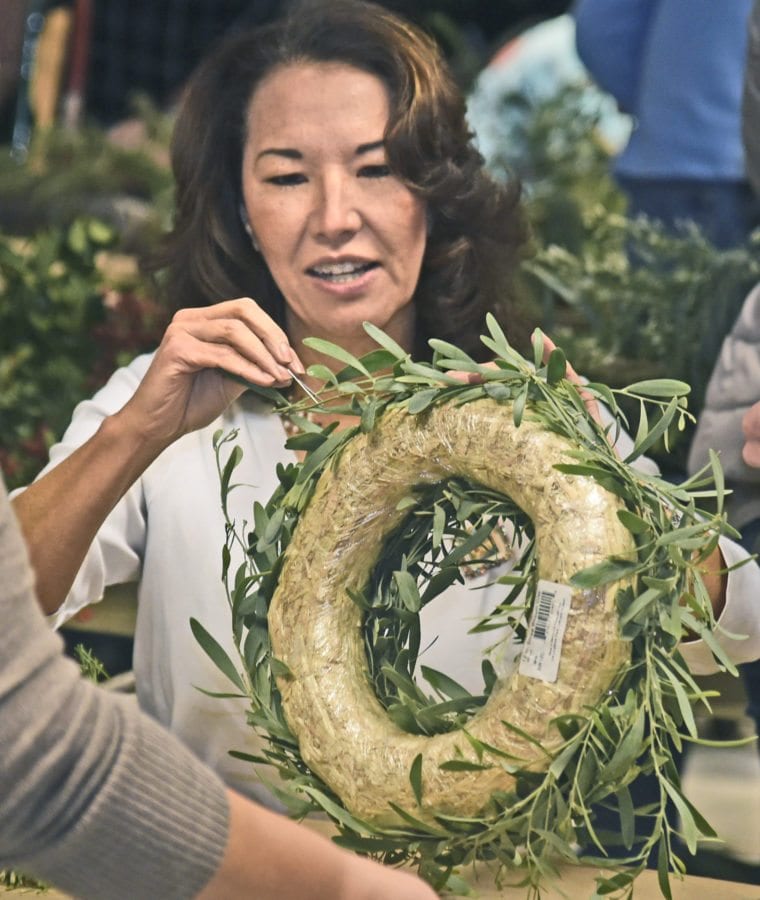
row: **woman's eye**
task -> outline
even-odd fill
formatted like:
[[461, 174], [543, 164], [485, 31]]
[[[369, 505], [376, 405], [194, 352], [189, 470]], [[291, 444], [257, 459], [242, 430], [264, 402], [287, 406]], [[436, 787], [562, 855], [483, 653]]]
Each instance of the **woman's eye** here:
[[364, 166], [358, 172], [359, 176], [370, 178], [382, 178], [391, 175], [390, 167], [386, 164], [376, 164]]
[[267, 182], [278, 186], [293, 186], [305, 183], [307, 181], [306, 176], [301, 173], [290, 173], [286, 174], [272, 176], [266, 179]]

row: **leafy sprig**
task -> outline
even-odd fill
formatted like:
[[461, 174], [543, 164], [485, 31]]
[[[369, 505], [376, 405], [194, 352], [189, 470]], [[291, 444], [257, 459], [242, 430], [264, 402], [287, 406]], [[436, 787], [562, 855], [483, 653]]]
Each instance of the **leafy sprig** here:
[[[273, 766], [285, 783], [270, 786], [295, 816], [325, 811], [339, 829], [338, 843], [390, 863], [411, 862], [437, 889], [465, 892], [460, 870], [479, 859], [493, 864], [497, 878], [516, 877], [530, 896], [539, 896], [541, 880], [557, 874], [557, 862], [593, 864], [601, 869], [598, 894], [628, 897], [651, 852], [657, 852], [660, 891], [670, 899], [670, 875], [685, 871], [673, 845], [677, 835], [665, 812], [672, 802], [680, 816], [679, 832], [692, 854], [699, 840], [716, 838], [714, 831], [684, 795], [672, 755], [685, 741], [700, 742], [692, 705], [709, 705], [711, 695], [697, 686], [678, 650], [686, 634], [702, 637], [726, 671], [736, 672], [717, 640], [711, 602], [700, 573], [722, 534], [733, 534], [723, 511], [724, 486], [718, 459], [683, 485], [673, 485], [631, 464], [688, 418], [686, 383], [664, 379], [644, 381], [616, 390], [595, 382], [579, 388], [567, 380], [564, 353], [556, 348], [544, 362], [542, 334], [534, 335], [534, 360], [525, 360], [510, 345], [497, 322], [489, 317], [483, 342], [494, 354], [493, 364], [483, 365], [452, 344], [431, 340], [432, 362], [420, 364], [375, 326], [364, 326], [379, 348], [361, 359], [327, 342], [311, 338], [308, 345], [346, 366], [336, 374], [323, 365], [310, 368], [310, 375], [324, 380], [318, 411], [355, 415], [357, 424], [344, 430], [322, 429], [302, 417], [304, 433], [287, 441], [290, 448], [308, 451], [303, 463], [278, 466], [279, 486], [267, 504], [254, 504], [251, 524], [230, 521], [227, 502], [242, 455], [233, 434], [216, 433], [215, 442], [227, 532], [223, 553], [223, 574], [239, 661], [235, 664], [199, 623], [193, 622], [194, 633], [211, 658], [250, 701], [249, 722], [268, 742], [261, 756], [233, 755]], [[359, 820], [300, 758], [297, 741], [284, 716], [276, 678], [289, 672], [272, 654], [266, 614], [291, 536], [324, 468], [333, 464], [352, 435], [377, 428], [385, 409], [401, 406], [417, 417], [437, 405], [457, 406], [483, 397], [510, 406], [517, 426], [526, 416], [569, 438], [576, 448], [562, 471], [592, 477], [625, 503], [618, 516], [636, 542], [636, 559], [610, 559], [577, 573], [571, 583], [589, 589], [626, 579], [617, 596], [621, 633], [631, 644], [631, 661], [595, 705], [552, 722], [564, 741], [541, 771], [527, 769], [499, 748], [483, 744], [467, 732], [467, 718], [487, 697], [497, 677], [486, 659], [483, 666], [484, 691], [473, 696], [444, 673], [422, 669], [431, 691], [421, 687], [415, 675], [419, 645], [419, 609], [461, 576], [475, 546], [488, 540], [496, 522], [510, 520], [515, 534], [516, 569], [503, 578], [505, 598], [474, 630], [486, 630], [508, 624], [519, 634], [535, 594], [536, 562], [531, 522], [509, 499], [461, 479], [410, 492], [400, 505], [408, 511], [362, 591], [351, 597], [362, 608], [369, 673], [390, 717], [408, 731], [430, 734], [458, 727], [476, 752], [477, 763], [456, 758], [442, 764], [453, 769], [503, 765], [516, 776], [515, 789], [492, 795], [489, 813], [479, 817], [436, 816], [434, 824], [394, 806], [405, 827], [386, 828]], [[621, 460], [612, 444], [626, 424], [617, 399], [621, 396], [640, 405], [639, 425], [630, 452]], [[635, 809], [630, 786], [640, 774], [652, 774], [658, 786], [658, 801], [643, 809]], [[595, 813], [601, 805], [616, 810], [621, 824], [616, 835], [602, 832]], [[269, 393], [283, 412], [296, 417], [314, 406], [309, 400], [293, 403]], [[419, 757], [408, 774], [419, 802], [424, 791]], [[602, 424], [588, 413], [589, 398], [602, 402], [610, 414]], [[607, 855], [612, 844], [624, 847], [622, 859]], [[705, 498], [715, 502], [713, 513], [700, 507]], [[242, 550], [244, 559], [233, 569], [232, 560]]]

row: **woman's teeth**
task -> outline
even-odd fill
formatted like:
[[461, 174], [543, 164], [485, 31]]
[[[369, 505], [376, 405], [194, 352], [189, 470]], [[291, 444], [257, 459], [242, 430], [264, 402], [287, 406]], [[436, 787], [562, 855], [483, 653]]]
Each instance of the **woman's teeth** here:
[[375, 265], [374, 263], [365, 263], [343, 262], [342, 263], [326, 264], [313, 267], [311, 271], [319, 278], [330, 281], [334, 283], [345, 283], [359, 277]]

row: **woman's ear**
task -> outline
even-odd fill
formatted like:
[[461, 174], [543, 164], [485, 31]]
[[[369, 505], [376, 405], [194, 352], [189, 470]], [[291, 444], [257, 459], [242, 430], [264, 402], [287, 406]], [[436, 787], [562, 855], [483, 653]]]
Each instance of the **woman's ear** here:
[[256, 252], [260, 252], [260, 248], [252, 230], [246, 209], [241, 200], [239, 207], [239, 213], [244, 228], [251, 240], [252, 246]]

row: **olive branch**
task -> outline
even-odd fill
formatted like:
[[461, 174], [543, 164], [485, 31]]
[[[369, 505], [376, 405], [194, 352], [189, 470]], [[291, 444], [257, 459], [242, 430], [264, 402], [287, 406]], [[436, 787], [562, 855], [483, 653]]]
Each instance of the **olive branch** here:
[[[309, 346], [345, 365], [337, 375], [325, 366], [311, 366], [309, 374], [324, 381], [318, 407], [306, 399], [293, 404], [275, 390], [258, 390], [303, 428], [286, 446], [307, 452], [303, 463], [277, 466], [279, 485], [267, 504], [254, 504], [251, 523], [235, 523], [229, 516], [228, 499], [242, 455], [234, 432], [213, 436], [227, 533], [223, 549], [223, 577], [240, 664], [236, 664], [197, 620], [190, 621], [197, 640], [250, 704], [248, 723], [267, 740], [261, 756], [231, 750], [237, 758], [273, 766], [283, 780], [269, 786], [296, 818], [315, 811], [327, 813], [339, 831], [336, 843], [390, 864], [411, 863], [438, 890], [467, 893], [466, 867], [479, 860], [492, 864], [497, 881], [508, 877], [538, 898], [543, 878], [558, 876], [557, 863], [596, 865], [598, 895], [631, 896], [635, 879], [655, 853], [662, 896], [671, 898], [670, 877], [686, 870], [673, 845], [679, 834], [692, 854], [699, 840], [715, 840], [715, 832], [683, 794], [673, 756], [687, 742], [710, 743], [699, 738], [693, 708], [716, 695], [699, 688], [678, 651], [686, 634], [704, 639], [723, 669], [737, 673], [718, 642], [711, 603], [699, 572], [722, 534], [737, 535], [725, 520], [723, 472], [714, 454], [705, 469], [678, 486], [630, 465], [687, 420], [688, 384], [670, 379], [648, 380], [616, 390], [595, 382], [583, 385], [584, 396], [567, 380], [565, 355], [556, 348], [544, 363], [542, 334], [534, 333], [532, 362], [513, 350], [495, 319], [489, 315], [483, 343], [493, 354], [493, 363], [484, 366], [450, 343], [431, 339], [432, 362], [419, 363], [377, 327], [364, 325], [378, 348], [360, 359], [328, 341], [308, 339]], [[625, 503], [618, 515], [636, 543], [636, 559], [611, 558], [575, 574], [574, 587], [591, 589], [624, 579], [616, 598], [621, 635], [631, 644], [631, 660], [593, 707], [553, 720], [563, 742], [553, 754], [542, 748], [546, 766], [539, 772], [467, 733], [467, 718], [488, 698], [497, 677], [487, 659], [483, 662], [483, 692], [473, 695], [443, 673], [421, 667], [428, 691], [415, 678], [420, 643], [418, 611], [462, 575], [477, 550], [479, 566], [494, 564], [489, 541], [497, 521], [512, 522], [516, 565], [501, 581], [506, 596], [475, 630], [510, 626], [520, 638], [535, 596], [535, 545], [530, 519], [509, 499], [462, 478], [412, 491], [400, 504], [407, 512], [363, 590], [351, 596], [363, 611], [368, 669], [378, 697], [392, 719], [406, 730], [427, 735], [459, 728], [475, 751], [477, 762], [454, 758], [443, 765], [456, 771], [501, 764], [517, 779], [513, 790], [493, 794], [482, 817], [436, 816], [432, 825], [409, 810], [393, 807], [406, 826], [382, 827], [356, 818], [300, 757], [298, 743], [285, 717], [276, 678], [288, 676], [287, 667], [271, 653], [266, 617], [290, 539], [321, 475], [355, 433], [372, 431], [386, 409], [400, 406], [417, 417], [439, 404], [458, 406], [483, 397], [511, 406], [516, 426], [527, 416], [574, 442], [573, 461], [556, 467], [566, 473], [590, 476]], [[618, 432], [628, 424], [616, 401], [619, 396], [639, 402], [639, 422], [631, 452], [622, 460], [611, 446]], [[655, 776], [658, 799], [646, 808], [635, 808], [630, 786], [641, 773]], [[355, 415], [358, 425], [345, 429], [321, 428], [306, 417], [308, 410]], [[620, 822], [614, 833], [604, 833], [595, 821], [600, 807], [614, 810]], [[603, 402], [611, 416], [605, 427], [588, 414], [587, 398]], [[419, 755], [408, 776], [418, 803], [424, 794]], [[677, 832], [666, 815], [673, 803], [681, 821]], [[233, 549], [243, 552], [243, 561], [232, 570]], [[473, 375], [475, 383], [463, 382], [452, 370]], [[612, 845], [623, 847], [623, 856], [608, 856]]]

